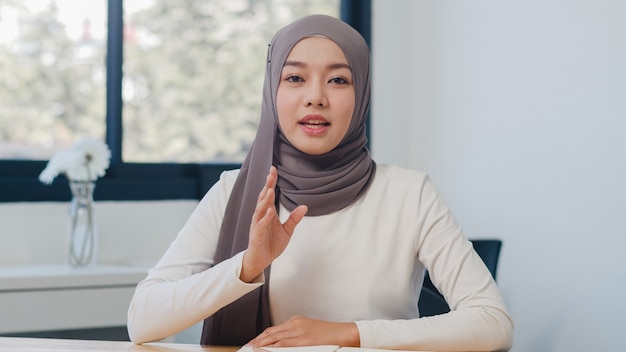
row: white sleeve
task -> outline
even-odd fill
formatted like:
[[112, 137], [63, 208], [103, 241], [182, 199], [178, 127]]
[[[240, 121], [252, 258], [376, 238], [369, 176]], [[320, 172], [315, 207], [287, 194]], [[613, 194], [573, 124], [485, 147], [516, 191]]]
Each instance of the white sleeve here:
[[243, 255], [242, 252], [225, 261], [213, 266], [220, 226], [228, 196], [232, 187], [225, 173], [203, 198], [175, 239], [158, 263], [138, 285], [130, 303], [128, 314], [128, 330], [131, 341], [141, 343], [160, 340], [177, 333], [197, 323], [211, 315], [226, 305], [258, 287], [265, 281], [261, 275], [256, 283], [245, 283], [239, 280]]
[[509, 350], [512, 344], [513, 324], [499, 290], [489, 271], [482, 260], [475, 252], [471, 243], [466, 239], [447, 206], [428, 180], [424, 186], [423, 197], [420, 201], [421, 209], [426, 209], [419, 222], [416, 243], [418, 258], [428, 270], [434, 284], [442, 293], [451, 308], [451, 312], [436, 316], [402, 320], [373, 320], [356, 322], [361, 338], [361, 347], [414, 350], [466, 351]]

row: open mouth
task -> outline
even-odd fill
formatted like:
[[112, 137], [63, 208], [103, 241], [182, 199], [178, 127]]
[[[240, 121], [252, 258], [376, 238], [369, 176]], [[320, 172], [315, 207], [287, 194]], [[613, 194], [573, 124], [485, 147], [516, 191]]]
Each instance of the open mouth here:
[[331, 125], [330, 122], [323, 121], [319, 121], [309, 120], [307, 121], [301, 121], [297, 123], [300, 125], [314, 128], [319, 127], [326, 127]]

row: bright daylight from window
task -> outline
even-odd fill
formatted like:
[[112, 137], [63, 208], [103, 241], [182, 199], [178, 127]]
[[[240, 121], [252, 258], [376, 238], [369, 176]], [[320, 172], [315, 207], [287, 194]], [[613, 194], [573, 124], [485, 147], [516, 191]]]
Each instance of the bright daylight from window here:
[[[297, 18], [313, 13], [324, 13], [339, 17], [339, 0], [250, 0], [208, 1], [126, 0], [124, 4], [124, 55], [122, 91], [123, 101], [123, 160], [127, 162], [199, 162], [242, 161], [254, 137], [260, 106], [265, 54], [271, 35], [279, 28]], [[67, 147], [84, 135], [103, 139], [106, 127], [106, 1], [62, 0], [0, 0], [0, 159], [47, 159], [58, 150]]]
[[88, 135], [103, 139], [105, 130], [105, 65], [104, 60], [106, 40], [106, 4], [102, 1], [53, 1], [34, 1], [0, 0], [0, 159], [47, 159], [57, 150], [67, 147], [80, 137]]

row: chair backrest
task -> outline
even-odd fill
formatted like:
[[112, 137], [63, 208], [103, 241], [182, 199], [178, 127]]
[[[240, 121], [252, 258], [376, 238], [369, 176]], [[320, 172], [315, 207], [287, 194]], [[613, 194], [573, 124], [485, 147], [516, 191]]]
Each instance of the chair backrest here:
[[[418, 303], [419, 310], [421, 316], [429, 316], [447, 313], [450, 309], [444, 298], [435, 287], [430, 279], [428, 272], [426, 272], [422, 289]], [[475, 250], [484, 262], [495, 281], [499, 257], [502, 245], [502, 241], [498, 239], [477, 239], [471, 241]]]
[[484, 262], [491, 273], [495, 281], [496, 278], [497, 268], [501, 249], [502, 245], [502, 241], [497, 239], [478, 239], [471, 241], [475, 250]]

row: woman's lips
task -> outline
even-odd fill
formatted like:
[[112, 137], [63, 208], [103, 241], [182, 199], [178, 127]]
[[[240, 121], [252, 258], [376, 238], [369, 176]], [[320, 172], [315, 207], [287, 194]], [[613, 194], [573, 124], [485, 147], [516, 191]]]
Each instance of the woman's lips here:
[[318, 135], [324, 133], [330, 127], [331, 123], [323, 117], [318, 115], [311, 115], [304, 118], [297, 122], [301, 128], [303, 132], [309, 135]]

